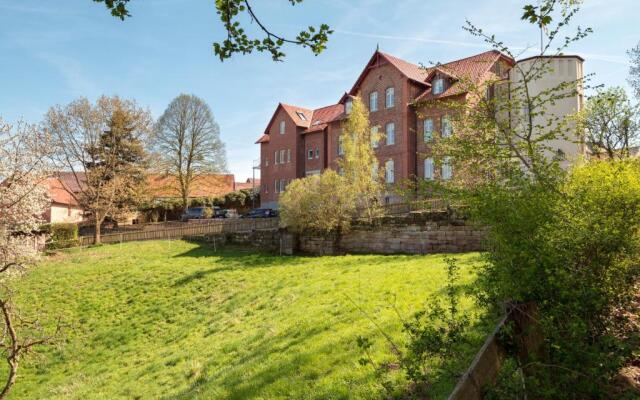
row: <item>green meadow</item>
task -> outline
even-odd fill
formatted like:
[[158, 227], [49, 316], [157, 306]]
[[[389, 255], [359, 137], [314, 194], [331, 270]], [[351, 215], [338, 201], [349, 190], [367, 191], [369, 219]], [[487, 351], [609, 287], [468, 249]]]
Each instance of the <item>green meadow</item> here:
[[[16, 301], [26, 317], [38, 310], [44, 325], [51, 328], [59, 317], [64, 326], [57, 345], [44, 348], [21, 364], [18, 382], [9, 398], [24, 399], [380, 399], [381, 389], [371, 368], [359, 365], [360, 352], [355, 343], [359, 334], [374, 339], [374, 357], [379, 360], [391, 359], [390, 350], [376, 325], [402, 344], [401, 317], [407, 317], [444, 293], [446, 270], [442, 255], [410, 256], [353, 255], [324, 257], [277, 256], [234, 249], [222, 250], [183, 241], [149, 241], [70, 250], [46, 257], [21, 279], [16, 290]], [[465, 369], [491, 328], [491, 323], [475, 323], [466, 359], [458, 361], [458, 368]], [[457, 256], [461, 267], [461, 286], [473, 286], [475, 269], [480, 262], [477, 252]], [[434, 383], [435, 398], [445, 398], [455, 383], [455, 377], [443, 376]], [[468, 295], [461, 306], [474, 316], [481, 313]]]

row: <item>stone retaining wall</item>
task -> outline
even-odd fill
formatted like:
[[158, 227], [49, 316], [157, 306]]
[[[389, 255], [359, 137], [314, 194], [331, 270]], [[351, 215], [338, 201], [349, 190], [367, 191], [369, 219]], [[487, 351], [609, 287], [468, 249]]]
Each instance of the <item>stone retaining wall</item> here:
[[475, 251], [483, 251], [483, 243], [486, 233], [485, 229], [468, 225], [462, 220], [449, 221], [413, 222], [406, 224], [387, 224], [375, 226], [360, 226], [341, 236], [337, 241], [335, 236], [325, 236], [301, 235], [299, 239], [299, 249], [303, 252], [311, 254], [322, 255], [345, 253], [398, 254], [422, 254], [447, 252], [451, 253]]

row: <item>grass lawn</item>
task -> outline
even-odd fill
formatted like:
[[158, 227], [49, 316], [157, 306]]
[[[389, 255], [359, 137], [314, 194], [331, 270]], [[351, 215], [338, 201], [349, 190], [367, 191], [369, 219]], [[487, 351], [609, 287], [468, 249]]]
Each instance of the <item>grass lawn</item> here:
[[[40, 355], [22, 363], [19, 378], [10, 399], [373, 399], [381, 396], [371, 369], [357, 364], [361, 353], [354, 344], [358, 334], [374, 338], [376, 358], [389, 357], [389, 349], [371, 322], [351, 303], [351, 298], [397, 340], [401, 338], [400, 323], [393, 305], [406, 316], [422, 307], [432, 296], [441, 296], [446, 273], [442, 255], [416, 256], [394, 256], [282, 257], [232, 250], [214, 252], [212, 248], [182, 241], [152, 241], [73, 250], [48, 257], [37, 267], [31, 269], [17, 287], [17, 302], [26, 316], [40, 308], [52, 320], [59, 317], [68, 324], [59, 347], [44, 348]], [[473, 284], [475, 267], [479, 262], [477, 254], [459, 255], [463, 284]], [[476, 324], [467, 360], [459, 361], [466, 366], [492, 326]], [[442, 380], [434, 386], [439, 398], [445, 397], [455, 383], [451, 378]], [[462, 307], [475, 312], [475, 305], [466, 297]]]

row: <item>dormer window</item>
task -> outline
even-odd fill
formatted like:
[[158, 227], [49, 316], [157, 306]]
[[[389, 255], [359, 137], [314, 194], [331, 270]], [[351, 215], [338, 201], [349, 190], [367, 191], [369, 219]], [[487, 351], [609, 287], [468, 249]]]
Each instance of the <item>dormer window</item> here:
[[303, 121], [307, 121], [307, 119], [305, 115], [303, 115], [305, 114], [299, 111], [296, 111], [297, 116]]
[[284, 134], [285, 132], [285, 122], [283, 119], [281, 122], [280, 120], [279, 128], [279, 132], [280, 134]]
[[442, 78], [438, 78], [433, 81], [432, 86], [432, 93], [435, 95], [441, 94], [444, 90], [444, 79]]
[[348, 99], [345, 104], [345, 110], [346, 114], [350, 114], [352, 110], [353, 102], [352, 104], [352, 99]]

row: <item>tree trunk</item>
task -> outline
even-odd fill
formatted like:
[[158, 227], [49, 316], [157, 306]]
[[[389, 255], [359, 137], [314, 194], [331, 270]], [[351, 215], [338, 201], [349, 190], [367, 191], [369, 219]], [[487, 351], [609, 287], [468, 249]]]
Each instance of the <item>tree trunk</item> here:
[[101, 225], [104, 220], [104, 216], [99, 218], [96, 216], [95, 230], [94, 233], [94, 244], [101, 244]]
[[15, 359], [7, 359], [8, 366], [8, 370], [9, 368], [7, 380], [4, 387], [0, 393], [0, 400], [5, 399], [14, 385], [17, 377], [18, 364]]

